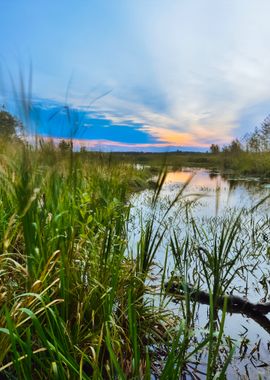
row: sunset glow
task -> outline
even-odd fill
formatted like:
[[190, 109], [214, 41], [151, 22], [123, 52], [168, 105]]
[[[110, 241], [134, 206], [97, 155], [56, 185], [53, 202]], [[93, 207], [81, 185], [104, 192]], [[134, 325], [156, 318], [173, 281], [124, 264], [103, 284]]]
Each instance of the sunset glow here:
[[[270, 79], [269, 75], [270, 55], [267, 50], [270, 34], [268, 15], [270, 11], [270, 1], [222, 0], [218, 2], [211, 0], [200, 2], [193, 0], [187, 2], [175, 0], [168, 2], [157, 0], [86, 2], [82, 0], [66, 2], [29, 2], [2, 2], [1, 35], [10, 37], [2, 39], [1, 50], [0, 102], [17, 113], [13, 102], [26, 95], [38, 108], [40, 113], [48, 115], [48, 109], [60, 109], [64, 106], [76, 112], [81, 120], [80, 133], [73, 137], [82, 140], [80, 144], [89, 147], [104, 146], [105, 150], [111, 147], [152, 149], [161, 148], [206, 150], [211, 143], [226, 144], [236, 137], [240, 139], [262, 121], [269, 114], [270, 92]], [[69, 134], [70, 123], [61, 119], [61, 126], [49, 118], [47, 127], [43, 116], [43, 127], [36, 131], [39, 135], [65, 139]], [[93, 134], [86, 131], [93, 127]], [[24, 82], [24, 92], [20, 87]]]

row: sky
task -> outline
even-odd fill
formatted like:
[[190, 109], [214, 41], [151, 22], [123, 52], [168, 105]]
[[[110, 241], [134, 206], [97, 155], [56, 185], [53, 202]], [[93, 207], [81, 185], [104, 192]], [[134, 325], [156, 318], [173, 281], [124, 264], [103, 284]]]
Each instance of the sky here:
[[[23, 118], [29, 135], [35, 133], [45, 138], [53, 137], [56, 141], [72, 137], [78, 146], [84, 146], [91, 149], [164, 151], [169, 150], [207, 150], [212, 143], [223, 145], [252, 131], [270, 112], [270, 26], [269, 22], [270, 0], [76, 0], [38, 1], [0, 0], [1, 17], [0, 30], [1, 41], [0, 58], [0, 101], [12, 112]], [[25, 98], [31, 102], [31, 111], [27, 120], [22, 111]]]

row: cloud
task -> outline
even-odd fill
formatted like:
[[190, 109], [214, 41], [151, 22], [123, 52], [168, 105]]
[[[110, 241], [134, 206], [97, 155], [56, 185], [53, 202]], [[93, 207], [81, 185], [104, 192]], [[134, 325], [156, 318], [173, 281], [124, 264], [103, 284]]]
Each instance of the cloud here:
[[[270, 39], [270, 31], [268, 19], [270, 8], [270, 3], [266, 1], [261, 1], [259, 6], [250, 1], [222, 1], [217, 3], [211, 0], [207, 0], [199, 4], [192, 0], [188, 2], [173, 1], [169, 3], [159, 3], [154, 8], [152, 1], [148, 7], [144, 6], [132, 10], [139, 13], [140, 29], [144, 43], [148, 48], [148, 58], [155, 76], [156, 89], [163, 95], [166, 108], [166, 119], [161, 126], [157, 118], [147, 117], [148, 113], [144, 113], [147, 130], [166, 141], [166, 134], [164, 128], [168, 131], [167, 135], [168, 141], [185, 139], [189, 134], [189, 139], [193, 138], [197, 143], [214, 142], [226, 143], [235, 136], [237, 132], [247, 109], [257, 104], [270, 102], [270, 78], [268, 74], [270, 69], [270, 54], [267, 47]], [[158, 114], [158, 104], [155, 112]], [[257, 118], [263, 117], [260, 113]]]
[[[32, 19], [35, 27], [43, 24], [43, 28], [33, 27], [27, 18], [21, 18], [15, 6], [11, 12], [17, 22], [8, 21], [8, 29], [19, 47], [21, 42], [32, 47], [33, 61], [37, 63], [38, 71], [34, 73], [35, 80], [34, 93], [39, 95], [45, 109], [47, 95], [65, 104], [66, 97], [71, 107], [84, 114], [86, 132], [81, 138], [100, 142], [111, 141], [122, 144], [164, 144], [168, 146], [182, 146], [205, 147], [214, 142], [222, 145], [252, 129], [270, 110], [270, 53], [268, 47], [270, 36], [269, 18], [270, 4], [269, 0], [223, 0], [185, 1], [173, 0], [167, 1], [159, 0], [118, 2], [105, 8], [101, 4], [76, 7], [76, 16], [66, 8], [58, 6], [56, 14], [52, 5], [42, 5], [48, 12], [37, 12], [39, 5], [29, 0], [28, 10], [38, 15]], [[68, 126], [59, 122], [51, 132], [54, 137], [67, 136]], [[7, 52], [10, 47], [10, 42], [3, 41], [2, 51], [11, 67]], [[74, 74], [66, 92], [65, 86], [72, 71]], [[46, 28], [47, 18], [42, 15], [50, 15], [50, 27]], [[63, 20], [59, 29], [58, 11]], [[49, 131], [44, 127], [40, 134], [47, 135]], [[69, 28], [71, 19], [73, 28]]]
[[[182, 150], [179, 146], [163, 143], [155, 143], [149, 144], [137, 143], [133, 143], [129, 144], [111, 140], [100, 140], [78, 139], [72, 139], [74, 149], [79, 150], [83, 147], [88, 150], [109, 151], [124, 151], [151, 152], [155, 151], [158, 152], [166, 152], [178, 150]], [[62, 138], [53, 138], [50, 136], [36, 135], [38, 136], [28, 136], [28, 141], [31, 143], [35, 143], [36, 139], [37, 138], [46, 142], [53, 142], [53, 144], [57, 146], [62, 140]], [[196, 151], [207, 150], [196, 146], [192, 146], [187, 148], [185, 146], [182, 151]]]

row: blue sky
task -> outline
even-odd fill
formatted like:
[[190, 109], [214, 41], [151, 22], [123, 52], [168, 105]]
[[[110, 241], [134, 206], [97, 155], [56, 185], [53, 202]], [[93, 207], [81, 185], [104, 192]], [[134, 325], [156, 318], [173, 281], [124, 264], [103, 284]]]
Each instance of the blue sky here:
[[270, 2], [266, 0], [106, 0], [10, 1], [0, 0], [1, 9], [0, 96], [1, 102], [17, 112], [14, 106], [14, 90], [11, 85], [11, 76], [15, 87], [20, 94], [19, 69], [26, 85], [31, 62], [33, 77], [31, 85], [34, 114], [39, 116], [35, 125], [35, 132], [46, 137], [51, 136], [57, 139], [66, 138], [74, 132], [74, 126], [69, 122], [63, 106], [68, 105], [72, 113], [80, 122], [74, 137], [79, 145], [109, 149], [133, 150], [206, 149], [213, 141], [223, 145], [235, 137], [239, 138], [259, 124], [270, 112], [270, 55], [269, 51], [270, 33], [269, 17], [270, 11]]

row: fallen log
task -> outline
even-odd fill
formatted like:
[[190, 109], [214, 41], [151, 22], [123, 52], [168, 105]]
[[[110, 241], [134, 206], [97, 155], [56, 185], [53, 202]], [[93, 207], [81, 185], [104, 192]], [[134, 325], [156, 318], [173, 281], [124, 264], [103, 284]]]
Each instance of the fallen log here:
[[[215, 306], [219, 308], [223, 308], [225, 298], [227, 298], [227, 311], [232, 313], [236, 312], [245, 313], [246, 311], [260, 313], [264, 315], [270, 313], [270, 302], [262, 303], [253, 303], [245, 299], [235, 295], [230, 294], [226, 294], [226, 295], [218, 297], [216, 301]], [[181, 281], [173, 280], [165, 284], [166, 291], [172, 294], [182, 296], [186, 293], [188, 293], [191, 299], [198, 302], [202, 304], [210, 304], [210, 294], [203, 290], [197, 289], [187, 284], [183, 284]]]
[[[226, 294], [226, 295], [218, 297], [215, 303], [215, 307], [219, 309], [223, 309], [225, 300], [227, 297], [227, 305], [226, 312], [233, 313], [238, 313], [243, 314], [252, 319], [259, 324], [270, 334], [270, 320], [266, 316], [266, 314], [270, 313], [270, 302], [262, 303], [253, 303], [245, 299], [235, 295], [230, 294]], [[188, 284], [183, 283], [177, 279], [173, 279], [166, 283], [165, 287], [168, 293], [172, 295], [176, 300], [183, 299], [184, 295], [188, 295], [191, 301], [195, 301], [201, 304], [210, 304], [210, 294], [203, 290], [197, 289]]]

